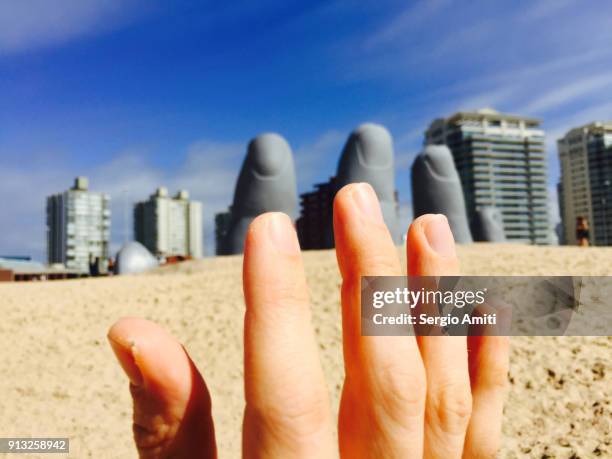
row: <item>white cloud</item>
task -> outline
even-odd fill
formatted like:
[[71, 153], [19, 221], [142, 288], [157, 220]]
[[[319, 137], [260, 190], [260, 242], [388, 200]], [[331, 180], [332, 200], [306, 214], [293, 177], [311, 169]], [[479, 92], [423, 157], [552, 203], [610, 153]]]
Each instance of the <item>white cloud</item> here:
[[[0, 169], [0, 195], [12, 197], [3, 202], [3, 214], [0, 223], [0, 254], [30, 254], [39, 259], [45, 259], [45, 209], [47, 196], [68, 189], [77, 175], [89, 176], [91, 190], [107, 192], [111, 197], [112, 225], [112, 251], [116, 251], [125, 239], [127, 226], [128, 238], [132, 238], [132, 209], [135, 202], [146, 199], [158, 186], [167, 186], [172, 194], [180, 189], [189, 189], [192, 198], [202, 201], [204, 206], [205, 249], [208, 255], [214, 252], [214, 213], [226, 209], [232, 198], [236, 178], [245, 150], [244, 146], [232, 143], [219, 143], [207, 141], [198, 141], [188, 146], [185, 161], [177, 170], [167, 170], [153, 165], [147, 160], [149, 152], [141, 149], [131, 149], [119, 152], [109, 161], [85, 170], [76, 170], [69, 164], [57, 164], [43, 169], [29, 164], [21, 168], [14, 167]], [[127, 206], [127, 222], [125, 217]]]
[[[13, 167], [0, 169], [0, 195], [12, 197], [3, 204], [2, 218], [0, 222], [0, 254], [32, 255], [39, 259], [45, 259], [45, 208], [47, 196], [68, 189], [77, 175], [88, 175], [91, 190], [109, 193], [111, 200], [112, 222], [112, 240], [111, 249], [114, 253], [124, 241], [132, 238], [133, 219], [132, 212], [134, 203], [145, 199], [160, 186], [166, 186], [172, 194], [181, 189], [188, 190], [192, 199], [202, 201], [204, 208], [204, 226], [205, 254], [214, 255], [214, 214], [227, 210], [232, 200], [236, 181], [246, 150], [246, 144], [235, 142], [217, 142], [204, 139], [187, 145], [185, 159], [177, 168], [171, 170], [155, 166], [148, 159], [151, 152], [140, 148], [131, 148], [119, 152], [106, 162], [83, 170], [77, 170], [69, 163], [57, 163], [45, 168], [38, 168], [29, 163], [21, 168]], [[316, 180], [324, 180], [335, 173], [335, 165], [346, 137], [338, 131], [331, 130], [324, 133], [311, 143], [302, 145], [295, 151], [296, 171], [302, 190], [309, 189]], [[331, 165], [329, 171], [323, 164]]]
[[7, 255], [41, 254], [45, 248], [45, 196], [53, 193], [62, 182], [61, 174], [54, 170], [31, 168], [27, 170], [3, 166], [0, 170], [0, 195], [4, 197], [2, 201], [2, 219], [0, 219], [0, 254]]
[[0, 54], [6, 54], [53, 46], [78, 37], [94, 34], [123, 25], [134, 17], [136, 9], [141, 9], [141, 0], [2, 0], [0, 4]]

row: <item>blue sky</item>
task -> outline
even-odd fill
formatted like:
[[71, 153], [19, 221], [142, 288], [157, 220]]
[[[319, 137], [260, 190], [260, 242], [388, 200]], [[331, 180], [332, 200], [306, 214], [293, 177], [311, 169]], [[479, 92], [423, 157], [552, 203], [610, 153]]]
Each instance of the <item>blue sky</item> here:
[[365, 120], [386, 124], [395, 139], [398, 184], [405, 225], [411, 217], [409, 167], [422, 142], [422, 133], [432, 119], [461, 110], [490, 106], [502, 111], [542, 117], [548, 138], [552, 216], [558, 219], [554, 189], [558, 176], [555, 140], [571, 127], [600, 119], [612, 119], [612, 3], [601, 1], [543, 0], [501, 2], [436, 0], [416, 2], [379, 0], [310, 2], [278, 1], [237, 2], [114, 0], [4, 0], [0, 8], [0, 254], [27, 254], [44, 259], [45, 245], [44, 208], [46, 195], [66, 189], [76, 175], [89, 175], [92, 189], [109, 192], [113, 199], [113, 248], [125, 240], [123, 206], [147, 197], [158, 185], [187, 189], [204, 203], [207, 252], [212, 251], [212, 215], [229, 204], [236, 176], [249, 139], [262, 131], [277, 131], [286, 137], [295, 151], [300, 192], [333, 174], [342, 145], [351, 130]]

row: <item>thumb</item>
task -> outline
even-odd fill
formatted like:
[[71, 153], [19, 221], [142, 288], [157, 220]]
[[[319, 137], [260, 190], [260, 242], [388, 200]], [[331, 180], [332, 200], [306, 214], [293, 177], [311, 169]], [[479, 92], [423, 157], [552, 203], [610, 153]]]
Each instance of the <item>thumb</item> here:
[[108, 338], [111, 346], [120, 364], [130, 380], [130, 390], [133, 400], [133, 426], [134, 438], [141, 459], [174, 458], [216, 458], [216, 450], [213, 422], [211, 415], [211, 399], [204, 380], [182, 346], [155, 323], [140, 318], [122, 318], [109, 329]]

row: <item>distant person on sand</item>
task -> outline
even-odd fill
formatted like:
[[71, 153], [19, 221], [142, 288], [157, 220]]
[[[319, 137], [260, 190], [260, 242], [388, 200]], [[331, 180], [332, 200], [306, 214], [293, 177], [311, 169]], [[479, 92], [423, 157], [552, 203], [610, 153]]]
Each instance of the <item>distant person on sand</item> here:
[[578, 246], [587, 247], [589, 246], [589, 227], [587, 218], [580, 216], [576, 220], [576, 238]]
[[[283, 213], [262, 214], [251, 223], [246, 237], [243, 271], [245, 301], [244, 348], [245, 407], [243, 427], [243, 456], [257, 458], [334, 458], [374, 457], [381, 458], [493, 458], [499, 447], [503, 407], [507, 381], [509, 346], [508, 337], [452, 337], [360, 336], [360, 276], [403, 274], [396, 248], [385, 225], [376, 194], [369, 184], [350, 184], [338, 192], [334, 204], [334, 228], [337, 258], [343, 282], [341, 291], [345, 378], [338, 420], [334, 419], [318, 354], [318, 345], [312, 328], [307, 286], [298, 241], [291, 220]], [[213, 458], [217, 456], [210, 396], [204, 379], [180, 343], [155, 324], [143, 319], [123, 318], [112, 326], [108, 335], [112, 348], [129, 379], [134, 405], [134, 438], [141, 458]], [[459, 265], [453, 237], [445, 216], [428, 214], [415, 219], [407, 233], [408, 273], [412, 275], [459, 275]], [[338, 444], [333, 435], [337, 421]]]

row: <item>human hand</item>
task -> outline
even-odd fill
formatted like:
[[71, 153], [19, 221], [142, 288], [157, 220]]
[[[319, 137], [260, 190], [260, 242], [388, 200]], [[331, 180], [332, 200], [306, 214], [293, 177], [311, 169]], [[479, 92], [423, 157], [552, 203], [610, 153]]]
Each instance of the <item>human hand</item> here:
[[[403, 274], [396, 248], [387, 230], [373, 189], [367, 184], [351, 184], [339, 191], [334, 203], [334, 225], [337, 257], [342, 279], [342, 311], [345, 376], [338, 422], [338, 444], [333, 435], [333, 416], [312, 327], [307, 288], [298, 241], [289, 217], [277, 213], [263, 214], [252, 222], [245, 243], [243, 278], [246, 307], [244, 338], [245, 409], [243, 428], [243, 457], [322, 458], [340, 456], [344, 458], [493, 458], [499, 446], [504, 395], [507, 382], [509, 344], [507, 337], [452, 337], [360, 336], [360, 277]], [[144, 319], [123, 318], [111, 327], [108, 337], [116, 356], [129, 377], [134, 404], [134, 437], [141, 458], [214, 458], [216, 453], [210, 396], [204, 380], [182, 346], [159, 327]], [[427, 214], [413, 221], [408, 233], [408, 274], [415, 276], [459, 275], [454, 242], [445, 216]]]

